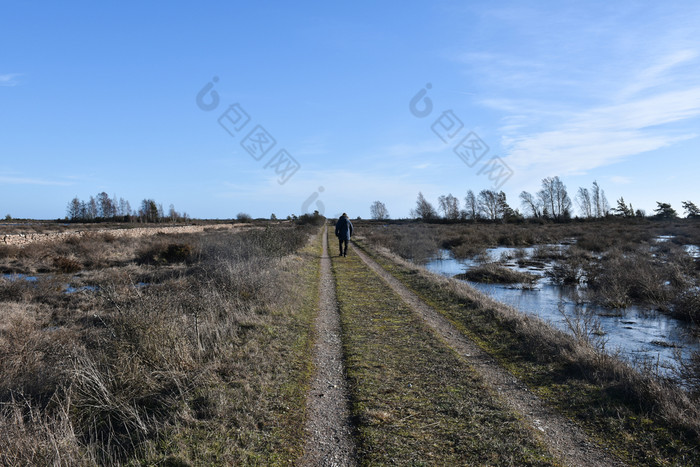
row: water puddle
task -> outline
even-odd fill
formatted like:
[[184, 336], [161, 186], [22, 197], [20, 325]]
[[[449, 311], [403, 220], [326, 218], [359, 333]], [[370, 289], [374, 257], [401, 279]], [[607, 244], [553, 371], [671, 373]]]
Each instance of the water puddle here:
[[[680, 352], [686, 359], [692, 351], [700, 351], [700, 342], [688, 334], [688, 326], [684, 323], [657, 312], [632, 306], [623, 310], [607, 308], [580, 302], [578, 287], [553, 285], [545, 275], [542, 265], [519, 267], [514, 259], [526, 254], [531, 255], [534, 249], [500, 247], [487, 250], [487, 254], [491, 261], [506, 259], [504, 266], [540, 276], [535, 287], [530, 289], [512, 285], [479, 283], [466, 281], [473, 287], [499, 301], [514, 307], [523, 312], [536, 316], [567, 332], [571, 332], [562, 311], [569, 317], [589, 313], [594, 315], [600, 326], [601, 336], [606, 342], [605, 350], [609, 352], [619, 351], [622, 356], [632, 363], [645, 360], [658, 366], [661, 373], [666, 373], [677, 364], [673, 352]], [[450, 277], [462, 273], [478, 263], [473, 260], [459, 260], [452, 257], [449, 251], [443, 250], [439, 257], [424, 265], [428, 270]]]
[[35, 276], [31, 276], [23, 274], [17, 273], [10, 274], [4, 273], [1, 275], [6, 279], [11, 281], [20, 280], [25, 280], [29, 282], [37, 282], [38, 278]]
[[97, 286], [89, 285], [75, 287], [69, 284], [64, 291], [64, 293], [69, 294], [70, 294], [83, 291], [96, 291], [99, 289]]

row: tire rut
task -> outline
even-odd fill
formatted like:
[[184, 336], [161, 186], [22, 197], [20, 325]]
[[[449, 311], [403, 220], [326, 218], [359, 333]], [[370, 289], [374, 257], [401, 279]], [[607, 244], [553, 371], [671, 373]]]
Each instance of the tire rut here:
[[322, 233], [323, 249], [320, 271], [320, 297], [319, 312], [316, 318], [315, 325], [314, 363], [316, 371], [313, 377], [307, 402], [308, 417], [305, 429], [307, 434], [304, 456], [299, 463], [304, 466], [356, 466], [356, 457], [349, 412], [349, 396], [344, 368], [342, 349], [340, 320], [330, 259], [328, 251], [327, 226]]
[[521, 381], [498, 364], [493, 358], [460, 332], [442, 315], [406, 287], [360, 249], [353, 244], [353, 249], [366, 265], [375, 272], [453, 349], [470, 363], [490, 387], [494, 389], [508, 407], [519, 414], [539, 435], [552, 454], [567, 465], [578, 466], [617, 466], [626, 465], [591, 441], [581, 428], [549, 407], [538, 397], [529, 391]]

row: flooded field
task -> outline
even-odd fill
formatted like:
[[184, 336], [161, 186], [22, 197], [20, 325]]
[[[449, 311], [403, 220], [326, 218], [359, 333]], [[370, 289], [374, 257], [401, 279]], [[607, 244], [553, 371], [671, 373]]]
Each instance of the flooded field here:
[[[624, 358], [633, 363], [651, 364], [665, 374], [677, 365], [676, 354], [680, 353], [686, 359], [692, 351], [700, 350], [697, 337], [692, 336], [688, 325], [657, 311], [634, 306], [614, 309], [587, 303], [580, 298], [585, 286], [563, 286], [554, 284], [545, 274], [548, 265], [520, 267], [513, 258], [531, 257], [534, 247], [524, 248], [499, 247], [487, 249], [487, 257], [480, 261], [499, 262], [508, 268], [537, 275], [538, 279], [532, 287], [503, 284], [490, 284], [466, 281], [472, 286], [499, 301], [536, 316], [567, 332], [571, 331], [571, 320], [583, 320], [585, 316], [594, 321], [589, 323], [593, 337], [605, 344], [605, 349], [609, 352], [619, 351]], [[460, 274], [479, 264], [476, 260], [465, 260], [455, 259], [448, 250], [441, 250], [440, 255], [425, 265], [430, 271], [450, 277]], [[698, 252], [697, 246], [689, 246], [685, 249], [692, 255]], [[569, 245], [547, 245], [551, 248], [565, 249]]]

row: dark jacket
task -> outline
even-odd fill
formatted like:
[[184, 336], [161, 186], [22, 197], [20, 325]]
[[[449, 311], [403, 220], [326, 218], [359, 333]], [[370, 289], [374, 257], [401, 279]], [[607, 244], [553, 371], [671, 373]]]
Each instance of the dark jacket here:
[[341, 216], [338, 220], [335, 226], [335, 234], [339, 239], [344, 240], [349, 240], [353, 232], [353, 226], [349, 219], [345, 216]]

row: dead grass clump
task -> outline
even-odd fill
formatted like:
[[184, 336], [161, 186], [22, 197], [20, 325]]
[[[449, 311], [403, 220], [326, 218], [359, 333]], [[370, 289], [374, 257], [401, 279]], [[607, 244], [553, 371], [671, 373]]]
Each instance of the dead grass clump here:
[[662, 260], [653, 256], [647, 248], [639, 248], [630, 252], [624, 252], [618, 249], [609, 250], [600, 261], [590, 265], [587, 269], [587, 284], [592, 293], [595, 300], [612, 307], [624, 307], [633, 303], [652, 305], [665, 308], [677, 292], [688, 286], [680, 272], [676, 271], [677, 265], [666, 260]]
[[[373, 244], [383, 246], [395, 252], [403, 258], [419, 263], [423, 263], [436, 256], [439, 250], [440, 244], [439, 236], [435, 233], [441, 226], [426, 224], [380, 225], [369, 225], [356, 226], [356, 230], [362, 232], [362, 236]], [[454, 240], [458, 242], [463, 240]]]
[[82, 264], [77, 260], [73, 258], [69, 258], [64, 256], [58, 256], [53, 258], [53, 265], [57, 270], [61, 272], [70, 274], [75, 273], [82, 270]]
[[23, 277], [17, 276], [6, 278], [0, 276], [0, 300], [4, 301], [17, 302], [28, 300], [32, 295], [35, 284], [31, 281], [25, 280]]
[[687, 290], [677, 296], [672, 303], [672, 312], [675, 317], [698, 324], [700, 324], [700, 288], [695, 287]]
[[482, 245], [477, 245], [466, 243], [462, 243], [452, 248], [451, 251], [454, 257], [460, 259], [468, 259], [477, 256], [486, 254], [486, 246]]
[[195, 249], [192, 245], [184, 243], [171, 243], [159, 242], [138, 253], [138, 259], [141, 264], [169, 264], [187, 262], [192, 256]]
[[458, 274], [455, 278], [485, 283], [520, 284], [532, 285], [537, 281], [538, 276], [531, 274], [513, 270], [495, 263], [487, 263], [469, 269], [466, 273]]
[[577, 247], [572, 247], [564, 252], [558, 252], [558, 254], [551, 250], [546, 248], [541, 249], [538, 253], [542, 255], [556, 258], [552, 265], [551, 269], [545, 271], [545, 275], [551, 279], [555, 284], [566, 285], [577, 285], [583, 282], [590, 267], [593, 261], [593, 257], [587, 252]]
[[39, 465], [97, 465], [97, 460], [88, 450], [84, 449], [76, 435], [69, 413], [70, 405], [57, 404], [54, 415], [49, 415], [31, 402], [21, 397], [13, 398], [8, 402], [4, 403], [0, 409], [0, 464], [4, 466]]
[[684, 381], [694, 401], [700, 402], [700, 352], [692, 352], [688, 359], [677, 358], [680, 364], [677, 370], [678, 374], [680, 380]]
[[0, 245], [0, 258], [4, 259], [5, 258], [15, 258], [18, 256], [20, 249], [18, 246], [12, 245], [6, 245], [2, 244], [4, 245]]
[[59, 386], [63, 378], [66, 359], [79, 340], [79, 336], [69, 329], [51, 326], [44, 306], [31, 304], [3, 304], [3, 323], [0, 328], [0, 403], [10, 400], [13, 394], [21, 394], [40, 407], [48, 403]]

